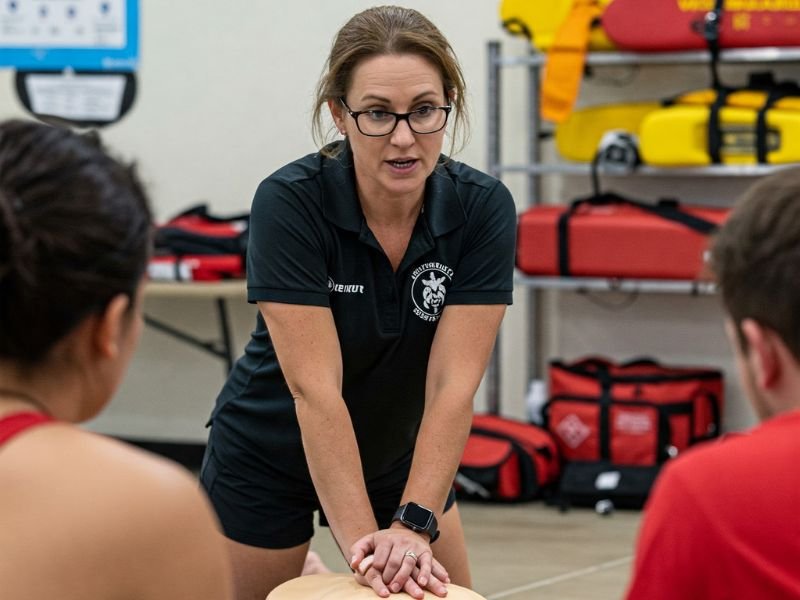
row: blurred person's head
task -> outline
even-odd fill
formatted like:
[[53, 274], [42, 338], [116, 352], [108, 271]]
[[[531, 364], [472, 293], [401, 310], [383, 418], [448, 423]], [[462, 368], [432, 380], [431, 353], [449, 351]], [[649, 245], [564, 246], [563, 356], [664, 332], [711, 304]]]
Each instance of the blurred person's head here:
[[133, 169], [108, 156], [96, 136], [76, 134], [68, 129], [13, 119], [0, 123], [0, 388], [7, 391], [23, 384], [42, 384], [42, 376], [83, 370], [90, 404], [69, 418], [79, 421], [94, 415], [108, 400], [121, 379], [140, 332], [140, 284], [146, 271], [151, 239], [151, 215], [145, 193]]
[[742, 381], [758, 415], [762, 419], [800, 405], [800, 351], [800, 169], [783, 170], [759, 180], [746, 191], [736, 204], [730, 216], [716, 236], [712, 250], [712, 267], [727, 315], [727, 329], [732, 340]]

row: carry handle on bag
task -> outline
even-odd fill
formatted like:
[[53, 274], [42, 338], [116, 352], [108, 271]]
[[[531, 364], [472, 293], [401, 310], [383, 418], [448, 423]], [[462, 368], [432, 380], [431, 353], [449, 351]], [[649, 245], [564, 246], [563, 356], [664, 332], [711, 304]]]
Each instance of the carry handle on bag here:
[[211, 215], [206, 204], [199, 204], [186, 209], [156, 229], [154, 245], [157, 254], [167, 254], [179, 256], [193, 254], [233, 254], [245, 256], [247, 246], [249, 223], [249, 213], [243, 213], [231, 216], [221, 216]]
[[681, 210], [679, 201], [663, 199], [656, 204], [650, 204], [628, 198], [612, 192], [606, 192], [573, 201], [567, 210], [560, 215], [558, 222], [558, 253], [559, 271], [562, 276], [571, 276], [569, 247], [570, 237], [570, 220], [582, 206], [599, 206], [613, 204], [621, 204], [635, 207], [645, 212], [651, 213], [664, 219], [678, 223], [702, 234], [709, 235], [717, 230], [717, 224]]

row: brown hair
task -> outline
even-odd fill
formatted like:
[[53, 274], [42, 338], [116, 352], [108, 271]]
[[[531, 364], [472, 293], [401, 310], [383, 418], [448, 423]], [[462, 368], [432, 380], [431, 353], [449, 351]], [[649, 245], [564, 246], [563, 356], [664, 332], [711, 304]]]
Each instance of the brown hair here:
[[18, 120], [0, 122], [0, 358], [17, 361], [20, 365], [31, 366], [43, 360], [54, 345], [90, 314], [102, 312], [113, 297], [121, 293], [133, 297], [147, 264], [151, 238], [151, 213], [143, 190], [132, 168], [118, 162], [105, 153], [96, 136], [80, 135], [63, 128]]
[[739, 332], [739, 340], [742, 347], [746, 347], [740, 328], [742, 320], [751, 318], [774, 331], [783, 341], [796, 359], [800, 361], [800, 169], [792, 169], [779, 172], [758, 181], [747, 190], [736, 204], [730, 216], [715, 238], [712, 250], [712, 266], [724, 305]]
[[440, 72], [446, 94], [452, 96], [451, 102], [455, 110], [455, 115], [450, 153], [455, 154], [457, 138], [460, 142], [459, 149], [463, 148], [468, 136], [468, 120], [465, 97], [466, 88], [462, 72], [454, 52], [448, 41], [433, 23], [416, 10], [394, 6], [382, 6], [371, 8], [355, 15], [340, 29], [334, 40], [325, 68], [316, 90], [312, 124], [313, 137], [320, 146], [324, 146], [326, 135], [323, 131], [322, 110], [329, 100], [337, 101], [346, 95], [351, 83], [353, 71], [362, 60], [378, 55], [395, 54], [412, 54], [421, 56], [431, 62]]

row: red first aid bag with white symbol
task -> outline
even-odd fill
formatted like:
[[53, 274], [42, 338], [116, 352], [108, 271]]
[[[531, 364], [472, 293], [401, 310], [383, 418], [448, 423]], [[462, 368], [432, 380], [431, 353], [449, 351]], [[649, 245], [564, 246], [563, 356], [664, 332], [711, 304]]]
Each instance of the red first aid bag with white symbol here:
[[564, 461], [609, 461], [613, 464], [647, 466], [660, 464], [696, 443], [719, 435], [723, 401], [723, 379], [720, 370], [706, 368], [664, 366], [650, 359], [636, 359], [619, 365], [602, 358], [589, 358], [571, 363], [551, 361], [549, 372], [549, 399], [543, 411], [547, 428], [553, 435]]
[[666, 461], [692, 445], [719, 435], [723, 403], [723, 382], [720, 370], [706, 368], [664, 366], [651, 359], [638, 359], [619, 364], [603, 358], [588, 358], [571, 363], [552, 361], [549, 370], [550, 397], [543, 410], [546, 427], [554, 437], [563, 461], [557, 494], [558, 503], [564, 508], [570, 505], [593, 505], [601, 511], [599, 501], [610, 502], [612, 507], [639, 508], [643, 506], [660, 469]]

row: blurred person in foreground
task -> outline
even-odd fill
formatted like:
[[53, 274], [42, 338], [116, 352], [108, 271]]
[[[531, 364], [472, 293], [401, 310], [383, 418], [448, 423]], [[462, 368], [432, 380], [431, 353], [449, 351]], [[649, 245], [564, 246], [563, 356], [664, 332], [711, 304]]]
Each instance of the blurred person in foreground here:
[[230, 568], [211, 507], [189, 472], [172, 463], [75, 425], [95, 417], [110, 401], [126, 371], [142, 330], [142, 288], [151, 242], [151, 216], [145, 194], [133, 170], [108, 156], [95, 137], [82, 136], [60, 127], [16, 120], [0, 123], [0, 597], [14, 600], [128, 598], [140, 600], [226, 600], [232, 593]]
[[726, 329], [734, 352], [740, 380], [760, 423], [747, 432], [728, 434], [720, 440], [699, 445], [668, 464], [657, 481], [643, 517], [628, 600], [761, 598], [773, 600], [800, 598], [800, 522], [797, 511], [800, 504], [800, 372], [800, 169], [782, 171], [759, 181], [746, 191], [713, 241], [711, 264], [726, 313]]

